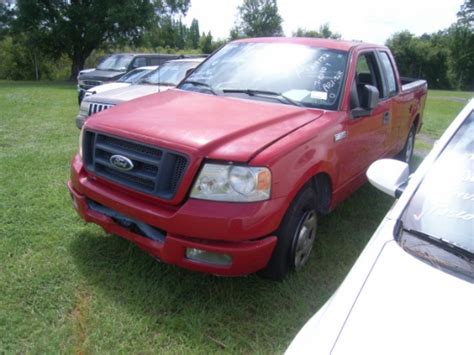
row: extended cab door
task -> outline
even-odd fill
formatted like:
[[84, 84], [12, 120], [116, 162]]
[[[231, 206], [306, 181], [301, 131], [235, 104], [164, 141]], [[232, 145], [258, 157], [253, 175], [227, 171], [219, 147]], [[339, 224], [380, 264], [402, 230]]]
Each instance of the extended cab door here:
[[383, 81], [384, 93], [383, 98], [388, 106], [389, 118], [384, 124], [386, 125], [385, 155], [395, 155], [401, 148], [398, 142], [405, 142], [405, 138], [400, 139], [400, 128], [403, 118], [403, 104], [397, 100], [399, 92], [399, 86], [392, 57], [387, 50], [377, 50], [377, 56], [381, 71]]
[[[364, 174], [369, 165], [384, 154], [386, 149], [386, 141], [391, 117], [390, 106], [390, 102], [384, 99], [384, 86], [376, 53], [372, 50], [368, 50], [355, 54], [356, 66], [355, 74], [352, 78], [348, 78], [348, 85], [351, 85], [351, 97], [349, 111], [349, 115], [344, 125], [345, 130], [344, 137], [337, 149], [340, 153], [339, 157], [340, 167], [340, 182], [344, 184], [357, 177]], [[380, 101], [376, 107], [365, 115], [360, 117], [351, 117], [350, 110], [361, 106], [364, 85], [370, 85], [378, 88]], [[336, 145], [338, 145], [338, 138], [335, 137]]]

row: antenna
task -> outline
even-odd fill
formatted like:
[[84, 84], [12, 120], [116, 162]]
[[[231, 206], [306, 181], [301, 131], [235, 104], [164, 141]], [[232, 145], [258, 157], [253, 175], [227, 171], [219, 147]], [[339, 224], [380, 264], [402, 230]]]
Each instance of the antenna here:
[[158, 69], [158, 92], [162, 91], [161, 90], [161, 68], [163, 63], [161, 63], [160, 67]]

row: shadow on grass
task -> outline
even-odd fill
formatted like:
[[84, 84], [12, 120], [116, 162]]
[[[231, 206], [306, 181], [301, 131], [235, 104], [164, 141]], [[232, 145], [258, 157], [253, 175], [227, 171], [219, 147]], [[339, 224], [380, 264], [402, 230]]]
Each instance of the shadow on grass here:
[[[259, 350], [248, 342], [256, 337], [264, 349], [282, 351], [300, 328], [315, 311], [321, 307], [342, 281], [393, 201], [367, 184], [331, 214], [320, 221], [319, 238], [310, 262], [303, 272], [291, 275], [283, 282], [277, 283], [261, 279], [254, 275], [236, 278], [223, 278], [184, 270], [158, 262], [127, 241], [117, 237], [101, 233], [81, 232], [71, 245], [71, 252], [79, 269], [91, 287], [107, 299], [125, 308], [129, 312], [149, 319], [155, 331], [178, 332], [183, 336], [195, 338], [207, 334], [229, 345], [230, 350]], [[280, 343], [275, 344], [275, 339], [281, 339]]]

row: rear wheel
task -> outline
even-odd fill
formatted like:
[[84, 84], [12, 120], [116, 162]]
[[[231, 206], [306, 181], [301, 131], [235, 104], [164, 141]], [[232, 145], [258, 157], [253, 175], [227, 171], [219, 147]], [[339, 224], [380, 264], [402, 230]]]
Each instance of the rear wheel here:
[[292, 270], [299, 271], [305, 266], [309, 259], [317, 234], [316, 193], [312, 187], [304, 187], [298, 194], [290, 205], [276, 234], [278, 238], [277, 244], [268, 265], [262, 270], [258, 274], [263, 277], [278, 281], [284, 279], [288, 272]]
[[416, 129], [415, 125], [413, 125], [409, 133], [403, 149], [402, 150], [396, 157], [397, 159], [406, 162], [410, 166], [411, 162], [414, 150], [415, 139]]

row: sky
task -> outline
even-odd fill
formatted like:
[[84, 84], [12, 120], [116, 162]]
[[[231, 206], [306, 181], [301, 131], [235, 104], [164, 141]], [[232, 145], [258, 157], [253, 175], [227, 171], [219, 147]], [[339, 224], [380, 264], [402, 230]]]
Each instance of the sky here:
[[[309, 30], [317, 30], [321, 24], [328, 22], [331, 30], [341, 33], [343, 39], [350, 40], [360, 40], [371, 43], [384, 44], [386, 39], [396, 32], [407, 30], [417, 35], [435, 32], [448, 27], [456, 21], [456, 14], [464, 1], [460, 0], [355, 0], [319, 0], [277, 0], [279, 12], [283, 19], [282, 27], [286, 36], [290, 36], [300, 27]], [[198, 20], [201, 33], [210, 31], [215, 39], [223, 39], [229, 37], [229, 31], [234, 25], [237, 14], [237, 7], [242, 4], [244, 0], [191, 0], [191, 5], [183, 22], [189, 26], [194, 17]]]

